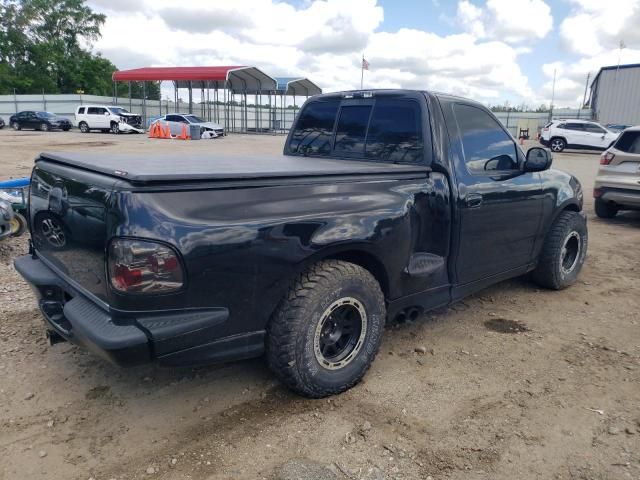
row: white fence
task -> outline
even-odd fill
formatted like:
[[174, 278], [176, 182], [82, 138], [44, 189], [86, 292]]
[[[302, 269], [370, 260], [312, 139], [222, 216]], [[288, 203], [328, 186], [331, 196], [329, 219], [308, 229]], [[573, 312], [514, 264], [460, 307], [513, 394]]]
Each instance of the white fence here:
[[[113, 97], [73, 94], [49, 95], [0, 95], [0, 115], [7, 123], [10, 116], [17, 112], [27, 110], [48, 111], [67, 118], [73, 123], [76, 107], [87, 104], [110, 105], [116, 104], [134, 113], [142, 115], [147, 127], [153, 119], [168, 113], [188, 113], [188, 103], [180, 101], [176, 107], [174, 101], [164, 100], [148, 100], [144, 102], [140, 99], [130, 99], [126, 97], [117, 98], [114, 104]], [[194, 104], [192, 113], [204, 119], [216, 122], [224, 126], [230, 132], [286, 132], [291, 126], [299, 108], [278, 108], [264, 105], [260, 107], [248, 106], [216, 104]]]
[[[216, 104], [194, 104], [193, 113], [207, 120], [214, 121], [224, 126], [229, 132], [286, 132], [292, 124], [298, 109], [273, 107], [265, 105], [258, 107]], [[69, 118], [73, 123], [76, 106], [86, 104], [112, 105], [114, 99], [110, 97], [74, 94], [46, 95], [0, 95], [0, 114], [7, 122], [10, 115], [23, 110], [45, 110]], [[188, 102], [179, 102], [177, 108], [173, 101], [131, 99], [123, 97], [116, 99], [116, 104], [144, 117], [146, 126], [155, 118], [168, 113], [180, 112], [187, 113]], [[523, 112], [497, 112], [496, 116], [517, 139], [522, 129], [529, 129], [529, 136], [533, 139], [550, 117], [548, 113]], [[553, 118], [591, 118], [591, 110], [563, 109], [556, 109], [553, 114]]]

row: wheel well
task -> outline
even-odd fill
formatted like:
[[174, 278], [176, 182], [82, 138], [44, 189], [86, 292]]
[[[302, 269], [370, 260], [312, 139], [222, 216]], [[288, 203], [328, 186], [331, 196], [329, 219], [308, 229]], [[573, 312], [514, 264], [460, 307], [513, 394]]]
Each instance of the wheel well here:
[[555, 135], [551, 137], [549, 141], [551, 142], [552, 140], [556, 139], [560, 139], [564, 141], [566, 145], [567, 142], [565, 138], [559, 135]]
[[322, 259], [326, 260], [335, 259], [353, 263], [360, 266], [370, 272], [378, 282], [385, 296], [388, 297], [389, 289], [389, 285], [387, 273], [385, 268], [381, 261], [375, 256], [367, 252], [359, 250], [351, 250], [330, 255]]
[[573, 203], [570, 203], [563, 208], [562, 211], [567, 211], [580, 212], [580, 209], [578, 205]]

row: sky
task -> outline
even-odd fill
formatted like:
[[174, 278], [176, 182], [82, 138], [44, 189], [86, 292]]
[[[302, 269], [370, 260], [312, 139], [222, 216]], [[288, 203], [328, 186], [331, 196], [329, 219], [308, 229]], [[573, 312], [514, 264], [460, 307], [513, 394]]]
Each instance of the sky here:
[[235, 65], [255, 66], [272, 76], [297, 76], [310, 78], [326, 92], [359, 88], [363, 53], [370, 65], [364, 76], [364, 88], [404, 88], [434, 90], [464, 96], [492, 105], [501, 104], [537, 106], [551, 102], [554, 71], [556, 76], [554, 105], [577, 108], [581, 104], [588, 73], [593, 79], [601, 66], [640, 63], [640, 0], [230, 0], [88, 0], [88, 5], [107, 16], [102, 36], [92, 47], [121, 69], [149, 66]]

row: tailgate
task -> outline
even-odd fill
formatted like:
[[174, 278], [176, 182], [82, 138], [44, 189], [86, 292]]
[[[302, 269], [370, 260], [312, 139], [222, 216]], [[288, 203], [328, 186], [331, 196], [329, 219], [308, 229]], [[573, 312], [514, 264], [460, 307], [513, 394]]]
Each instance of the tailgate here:
[[112, 190], [114, 179], [98, 174], [44, 161], [38, 161], [33, 171], [30, 195], [30, 224], [33, 243], [39, 257], [44, 259], [52, 268], [65, 276], [67, 280], [101, 300], [106, 301], [105, 249], [109, 234], [109, 219], [118, 219], [118, 214], [109, 215]]

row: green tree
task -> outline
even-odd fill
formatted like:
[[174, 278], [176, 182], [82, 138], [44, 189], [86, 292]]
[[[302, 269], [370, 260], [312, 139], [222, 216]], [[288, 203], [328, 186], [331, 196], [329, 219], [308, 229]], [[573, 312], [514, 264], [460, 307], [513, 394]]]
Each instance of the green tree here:
[[[111, 75], [117, 68], [109, 60], [84, 48], [83, 45], [89, 45], [100, 36], [100, 29], [106, 19], [104, 15], [96, 13], [86, 6], [84, 0], [0, 0], [0, 94], [12, 93], [14, 89], [18, 93], [74, 93], [79, 90], [89, 94], [111, 95], [113, 91]], [[158, 85], [148, 84], [147, 98], [159, 98], [160, 93]], [[141, 88], [136, 84], [135, 96], [141, 96]]]

